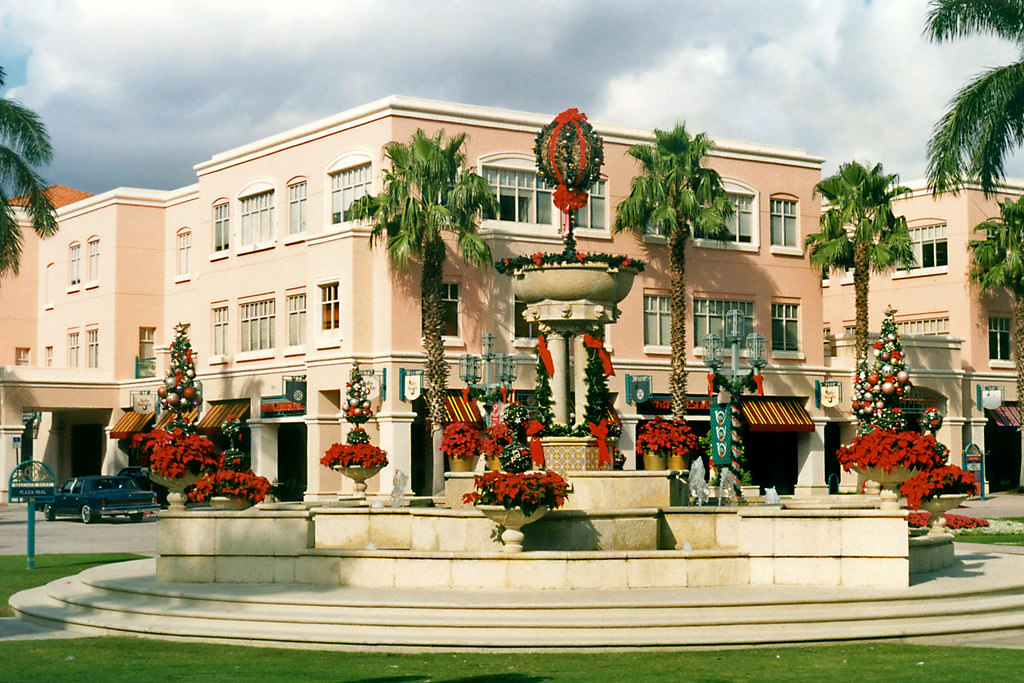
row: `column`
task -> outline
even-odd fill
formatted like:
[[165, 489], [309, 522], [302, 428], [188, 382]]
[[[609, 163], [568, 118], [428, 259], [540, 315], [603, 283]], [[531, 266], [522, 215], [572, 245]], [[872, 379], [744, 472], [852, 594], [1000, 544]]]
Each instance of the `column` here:
[[104, 431], [106, 442], [104, 457], [101, 467], [101, 473], [105, 475], [116, 475], [121, 469], [129, 464], [127, 454], [120, 450], [117, 440], [109, 437], [113, 426], [108, 425]]
[[377, 417], [380, 434], [380, 446], [387, 454], [389, 464], [378, 475], [379, 486], [378, 490], [380, 494], [389, 495], [393, 493], [395, 472], [401, 471], [407, 476], [403, 492], [408, 495], [412, 494], [411, 481], [412, 461], [411, 442], [411, 426], [416, 416], [416, 412], [388, 412], [378, 414]]
[[552, 330], [548, 334], [548, 346], [550, 351], [555, 372], [551, 382], [554, 422], [561, 424], [569, 424], [568, 386], [572, 379], [570, 375], [567, 337], [563, 333]]
[[640, 416], [633, 413], [633, 415], [620, 415], [620, 419], [622, 424], [622, 432], [618, 446], [625, 458], [625, 462], [623, 466], [623, 470], [636, 470], [637, 461], [636, 444], [636, 431]]
[[276, 482], [278, 478], [277, 445], [277, 431], [278, 427], [276, 423], [270, 423], [257, 419], [249, 419], [247, 423], [250, 429], [251, 441], [251, 462], [254, 473], [265, 477], [272, 482]]
[[16, 449], [15, 439], [21, 439], [25, 427], [19, 422], [18, 424], [0, 425], [0, 465], [2, 469], [0, 473], [0, 502], [9, 502], [8, 494], [9, 478], [15, 467], [19, 464], [20, 456], [20, 443]]
[[797, 455], [798, 473], [795, 495], [799, 497], [826, 495], [828, 490], [825, 481], [824, 454], [824, 422], [815, 422], [815, 431], [801, 434], [798, 440], [798, 451]]
[[314, 415], [306, 417], [307, 435], [307, 487], [304, 497], [304, 501], [335, 500], [341, 487], [342, 475], [322, 466], [320, 460], [333, 443], [342, 442], [341, 430], [342, 418], [340, 412], [331, 416]]
[[583, 333], [581, 330], [574, 338], [573, 346], [575, 375], [573, 379], [575, 396], [574, 404], [575, 422], [581, 424], [584, 420], [586, 405], [586, 389], [585, 374], [587, 363], [587, 351], [583, 341]]

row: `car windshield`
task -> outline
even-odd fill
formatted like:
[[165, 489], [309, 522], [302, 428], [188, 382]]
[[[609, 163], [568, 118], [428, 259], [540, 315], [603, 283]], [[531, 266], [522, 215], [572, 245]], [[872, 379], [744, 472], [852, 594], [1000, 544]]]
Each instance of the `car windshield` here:
[[123, 489], [132, 488], [133, 484], [129, 479], [121, 477], [110, 477], [96, 480], [93, 485], [94, 490], [102, 490]]

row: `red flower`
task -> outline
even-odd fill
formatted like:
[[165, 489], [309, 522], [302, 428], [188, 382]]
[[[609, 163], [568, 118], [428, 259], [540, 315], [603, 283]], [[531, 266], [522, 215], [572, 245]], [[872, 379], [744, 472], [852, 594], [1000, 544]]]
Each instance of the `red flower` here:
[[564, 504], [568, 491], [568, 482], [558, 474], [552, 471], [516, 473], [491, 471], [473, 478], [476, 491], [464, 494], [463, 502], [475, 505], [500, 505], [508, 509], [521, 508], [524, 514], [529, 515], [540, 507], [545, 506], [554, 509]]
[[644, 425], [639, 432], [636, 443], [641, 452], [650, 453], [670, 453], [683, 456], [695, 450], [698, 446], [698, 438], [684, 421], [667, 421], [659, 416]]
[[339, 467], [360, 467], [369, 468], [386, 466], [388, 462], [386, 451], [369, 443], [347, 444], [334, 443], [326, 452], [320, 461], [322, 465], [330, 468]]
[[499, 457], [504, 447], [512, 443], [516, 439], [511, 429], [505, 423], [498, 423], [498, 424], [488, 428], [482, 443], [481, 451], [487, 458]]
[[225, 496], [233, 500], [245, 501], [254, 504], [263, 501], [271, 488], [270, 482], [264, 477], [255, 475], [251, 470], [240, 472], [228, 469], [221, 469], [214, 473], [209, 474], [199, 481], [189, 494], [189, 498], [195, 502], [205, 501], [214, 496]]
[[450, 457], [471, 458], [480, 453], [482, 446], [482, 442], [477, 427], [461, 422], [454, 422], [445, 427], [440, 448], [442, 452]]
[[902, 484], [900, 491], [907, 499], [908, 506], [916, 510], [920, 507], [923, 502], [943, 494], [974, 494], [977, 489], [973, 474], [953, 465], [947, 465], [920, 472]]
[[209, 439], [195, 434], [185, 434], [180, 428], [172, 431], [158, 430], [136, 435], [133, 439], [133, 446], [140, 447], [148, 457], [148, 466], [159, 475], [169, 478], [178, 478], [187, 473], [196, 474], [222, 466], [223, 456]]
[[848, 444], [840, 447], [836, 454], [839, 462], [846, 471], [855, 468], [878, 467], [889, 473], [894, 467], [899, 466], [915, 469], [924, 470], [942, 466], [949, 451], [939, 444], [932, 435], [925, 435], [909, 431], [893, 431], [876, 427], [871, 431], [855, 438]]

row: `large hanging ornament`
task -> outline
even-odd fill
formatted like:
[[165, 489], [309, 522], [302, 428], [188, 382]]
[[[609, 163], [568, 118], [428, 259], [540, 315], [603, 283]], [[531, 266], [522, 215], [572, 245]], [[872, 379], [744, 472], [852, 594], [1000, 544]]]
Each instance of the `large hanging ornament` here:
[[892, 394], [896, 388], [894, 384], [890, 382], [884, 382], [881, 387], [882, 393], [888, 395]]
[[588, 189], [599, 179], [600, 168], [603, 162], [603, 148], [602, 141], [582, 113], [573, 107], [564, 111], [537, 134], [534, 149], [538, 169], [542, 178], [555, 188], [553, 195], [554, 203], [563, 213], [586, 206]]

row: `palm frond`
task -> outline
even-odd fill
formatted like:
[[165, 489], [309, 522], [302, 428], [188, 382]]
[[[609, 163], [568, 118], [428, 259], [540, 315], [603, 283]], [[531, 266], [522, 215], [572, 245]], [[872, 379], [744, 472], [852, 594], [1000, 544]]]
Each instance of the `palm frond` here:
[[964, 38], [977, 34], [987, 34], [1014, 41], [1019, 43], [1024, 32], [1024, 4], [1018, 0], [932, 0], [929, 7], [924, 34], [935, 42], [959, 38]]

